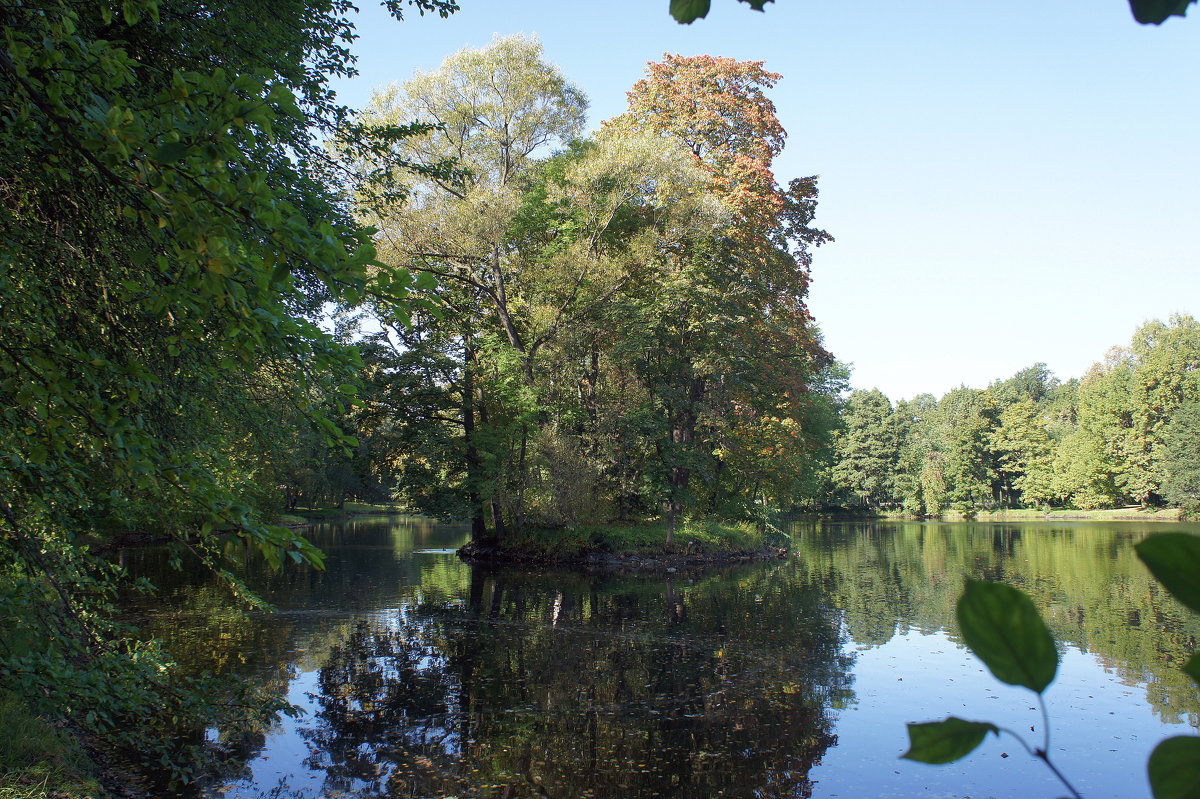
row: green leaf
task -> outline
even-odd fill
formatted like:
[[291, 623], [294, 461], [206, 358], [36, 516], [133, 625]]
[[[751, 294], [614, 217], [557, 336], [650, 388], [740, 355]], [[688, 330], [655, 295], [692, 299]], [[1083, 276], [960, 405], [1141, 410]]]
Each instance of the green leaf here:
[[1154, 799], [1200, 799], [1200, 736], [1177, 736], [1162, 741], [1155, 747], [1148, 761], [1148, 773]]
[[769, 2], [774, 2], [774, 0], [741, 0], [739, 1], [750, 5], [752, 9], [761, 12], [765, 11], [765, 5]]
[[169, 142], [160, 146], [151, 157], [155, 160], [164, 163], [171, 163], [177, 161], [185, 155], [188, 147], [182, 142]]
[[929, 764], [943, 764], [953, 762], [971, 753], [982, 743], [987, 733], [999, 734], [999, 729], [991, 723], [967, 721], [956, 717], [950, 717], [942, 721], [922, 723], [909, 723], [907, 727], [911, 748], [900, 757]]
[[1155, 576], [1175, 598], [1194, 611], [1200, 612], [1200, 536], [1183, 533], [1163, 533], [1149, 536], [1136, 545], [1137, 554]]
[[1182, 670], [1186, 673], [1198, 684], [1200, 684], [1200, 654], [1194, 654], [1183, 667]]
[[1187, 7], [1197, 0], [1130, 0], [1130, 5], [1134, 18], [1141, 24], [1160, 24], [1171, 16], [1185, 16]]
[[967, 646], [981, 659], [997, 679], [1007, 684], [1024, 686], [1040, 694], [1053, 680], [1057, 671], [1058, 655], [1053, 638], [1032, 602], [1024, 593], [1010, 586], [998, 583], [969, 580], [957, 606], [958, 621]]
[[689, 24], [698, 19], [706, 16], [710, 8], [710, 0], [671, 0], [670, 7], [670, 13], [680, 24]]
[[138, 23], [141, 18], [142, 10], [137, 3], [130, 0], [123, 0], [122, 5], [122, 11], [126, 24], [132, 26]]

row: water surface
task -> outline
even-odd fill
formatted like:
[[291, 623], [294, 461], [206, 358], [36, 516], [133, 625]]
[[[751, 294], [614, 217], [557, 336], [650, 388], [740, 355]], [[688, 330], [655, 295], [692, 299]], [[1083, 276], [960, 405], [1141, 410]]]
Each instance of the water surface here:
[[1060, 676], [1047, 692], [1052, 754], [1086, 797], [1149, 797], [1143, 763], [1160, 738], [1193, 732], [1200, 721], [1200, 696], [1178, 668], [1196, 647], [1200, 626], [1147, 576], [1131, 545], [1164, 525], [1036, 524], [797, 523], [792, 558], [691, 574], [611, 575], [470, 568], [452, 553], [467, 537], [466, 528], [392, 516], [315, 526], [311, 537], [329, 556], [326, 572], [292, 568], [247, 578], [276, 608], [275, 613], [233, 611], [222, 588], [163, 570], [161, 554], [139, 549], [123, 553], [128, 566], [162, 585], [165, 601], [142, 609], [146, 622], [190, 668], [228, 672], [258, 683], [305, 710], [254, 742], [246, 762], [211, 794], [232, 797], [913, 797], [1057, 797], [1066, 791], [1010, 737], [993, 738], [963, 763], [935, 768], [898, 759], [906, 746], [905, 723], [953, 716], [997, 722], [1036, 746], [1044, 744], [1043, 714], [1032, 692], [999, 684], [959, 644], [953, 609], [965, 575], [1004, 580], [1031, 594], [1061, 644]]

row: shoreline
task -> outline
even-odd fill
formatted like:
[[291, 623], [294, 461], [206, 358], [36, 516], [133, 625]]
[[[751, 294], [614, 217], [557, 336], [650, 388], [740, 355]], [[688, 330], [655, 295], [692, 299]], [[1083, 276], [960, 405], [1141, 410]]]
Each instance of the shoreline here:
[[1001, 522], [1084, 521], [1107, 522], [1127, 521], [1173, 523], [1187, 522], [1180, 509], [1143, 509], [1135, 507], [1097, 510], [1061, 509], [1045, 511], [1033, 509], [1013, 509], [990, 511], [981, 511], [974, 513], [950, 512], [928, 517], [917, 517], [896, 513], [884, 513], [858, 518], [870, 518], [893, 521], [974, 522]]
[[697, 552], [681, 551], [642, 551], [616, 552], [600, 550], [556, 553], [541, 549], [507, 549], [494, 542], [470, 542], [457, 550], [458, 557], [468, 564], [474, 565], [564, 567], [581, 568], [587, 571], [673, 572], [775, 559], [786, 559], [790, 553], [786, 547], [764, 547], [759, 549]]

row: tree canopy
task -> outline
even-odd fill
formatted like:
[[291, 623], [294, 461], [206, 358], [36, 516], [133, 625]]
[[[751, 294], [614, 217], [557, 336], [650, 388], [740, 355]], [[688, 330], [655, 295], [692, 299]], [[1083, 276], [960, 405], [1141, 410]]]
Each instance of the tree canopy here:
[[[1167, 503], [1195, 512], [1193, 406], [1200, 398], [1200, 325], [1192, 316], [1178, 315], [1145, 323], [1134, 334], [1129, 346], [1113, 348], [1080, 379], [1061, 383], [1040, 363], [982, 389], [959, 387], [936, 401], [931, 397], [900, 404], [889, 415], [887, 398], [876, 392], [854, 391], [842, 405], [837, 462], [830, 473], [832, 504], [902, 508], [910, 513], [936, 515], [948, 506], [967, 511], [999, 508], [1060, 506], [1088, 509], [1138, 505], [1157, 508]], [[896, 445], [884, 434], [895, 429], [900, 444]], [[891, 493], [877, 494], [871, 486], [889, 486]]]
[[[360, 358], [318, 325], [326, 303], [356, 304], [367, 292], [406, 308], [411, 277], [396, 271], [387, 282], [367, 279], [376, 254], [370, 232], [353, 221], [346, 199], [349, 176], [319, 140], [335, 133], [368, 153], [415, 131], [404, 127], [365, 131], [333, 97], [328, 80], [353, 71], [348, 2], [224, 3], [219, 14], [188, 0], [128, 0], [120, 5], [36, 0], [5, 7], [0, 67], [0, 136], [6, 156], [0, 171], [0, 307], [0, 526], [0, 566], [5, 580], [0, 605], [7, 656], [0, 687], [36, 699], [42, 709], [184, 770], [195, 753], [191, 737], [153, 724], [207, 727], [218, 716], [225, 693], [173, 683], [170, 665], [118, 633], [107, 604], [120, 584], [107, 562], [92, 553], [130, 530], [164, 536], [223, 574], [237, 591], [217, 533], [230, 531], [269, 556], [320, 565], [320, 553], [290, 529], [269, 524], [281, 483], [287, 482], [296, 431], [310, 430], [324, 447], [354, 447], [333, 421], [351, 404]], [[446, 0], [414, 0], [413, 8], [445, 14], [456, 7]], [[433, 173], [438, 168], [392, 163], [388, 168]]]
[[[816, 202], [816, 178], [801, 179], [781, 190], [770, 167], [785, 138], [766, 93], [778, 77], [757, 63], [710, 57], [669, 56], [632, 89], [629, 111], [584, 138], [581, 128], [586, 99], [542, 57], [540, 43], [524, 37], [503, 37], [484, 49], [454, 53], [439, 68], [378, 94], [365, 119], [385, 123], [411, 118], [440, 126], [398, 142], [394, 157], [431, 167], [454, 158], [458, 171], [452, 180], [415, 174], [406, 179], [411, 196], [405, 202], [362, 208], [363, 220], [378, 228], [383, 261], [437, 279], [440, 309], [395, 338], [410, 369], [421, 361], [440, 374], [433, 417], [414, 417], [406, 440], [441, 441], [426, 459], [402, 455], [402, 474], [438, 473], [446, 490], [422, 496], [429, 509], [456, 504], [472, 518], [477, 539], [501, 538], [528, 523], [556, 525], [614, 518], [632, 520], [665, 512], [670, 520], [695, 511], [742, 518], [752, 511], [747, 496], [786, 498], [802, 480], [812, 481], [832, 417], [831, 361], [805, 308], [811, 247], [830, 238], [810, 225]], [[386, 369], [395, 385], [405, 380], [395, 349]]]

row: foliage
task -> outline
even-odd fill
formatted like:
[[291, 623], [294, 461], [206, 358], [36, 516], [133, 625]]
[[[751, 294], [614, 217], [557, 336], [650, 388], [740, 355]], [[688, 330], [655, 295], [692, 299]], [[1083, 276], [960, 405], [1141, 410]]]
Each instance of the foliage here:
[[[791, 421], [795, 435], [783, 447], [811, 455], [820, 447], [824, 392], [837, 383], [825, 379], [834, 366], [805, 307], [812, 248], [831, 238], [809, 226], [816, 203], [816, 177], [793, 180], [786, 191], [776, 185], [771, 165], [786, 136], [765, 93], [781, 77], [764, 69], [761, 63], [706, 56], [667, 55], [663, 62], [653, 64], [629, 94], [629, 111], [606, 124], [606, 129], [626, 133], [642, 130], [678, 143], [709, 180], [712, 192], [729, 214], [723, 226], [680, 247], [659, 265], [657, 292], [634, 303], [630, 320], [636, 348], [647, 354], [634, 361], [635, 374], [646, 386], [660, 431], [654, 445], [662, 460], [658, 491], [665, 505], [669, 542], [676, 518], [706, 501], [714, 511], [741, 497], [765, 503], [787, 501], [790, 485], [763, 469], [732, 470], [722, 454], [744, 439], [748, 427], [786, 432]], [[693, 475], [701, 480], [702, 495], [693, 484]], [[759, 454], [771, 456], [776, 448], [766, 447]], [[731, 492], [721, 477], [734, 479]]]
[[[1185, 16], [1188, 8], [1196, 0], [1129, 0], [1129, 5], [1135, 19], [1141, 24], [1161, 24], [1171, 16]], [[680, 24], [688, 24], [706, 16], [711, 6], [711, 0], [671, 0], [670, 13]], [[753, 10], [764, 11], [766, 4], [775, 0], [738, 0], [750, 5]]]
[[[351, 72], [349, 3], [229, 2], [217, 14], [185, 0], [126, 0], [117, 13], [110, 4], [36, 0], [5, 7], [0, 69], [0, 139], [7, 155], [0, 171], [0, 305], [0, 526], [4, 661], [0, 684], [81, 731], [101, 735], [134, 761], [158, 760], [185, 781], [204, 745], [204, 729], [235, 719], [239, 700], [270, 715], [282, 703], [204, 682], [181, 681], [155, 647], [131, 644], [128, 630], [111, 624], [112, 602], [125, 578], [91, 551], [132, 530], [165, 536], [223, 575], [238, 593], [217, 532], [230, 532], [269, 557], [320, 565], [320, 553], [295, 532], [269, 524], [295, 428], [310, 428], [322, 447], [345, 449], [357, 444], [335, 424], [352, 403], [359, 357], [315, 324], [325, 302], [356, 304], [369, 291], [400, 309], [411, 305], [409, 274], [367, 282], [374, 255], [370, 232], [352, 223], [344, 203], [345, 175], [316, 138], [338, 131], [365, 151], [414, 132], [397, 126], [369, 136], [334, 99], [327, 80]], [[419, 10], [446, 13], [455, 7], [445, 0], [417, 0]]]
[[[615, 554], [623, 557], [634, 556], [650, 557], [677, 551], [664, 546], [666, 524], [601, 524], [582, 522], [563, 528], [543, 528], [528, 526], [506, 542], [505, 551], [534, 560], [542, 559], [559, 560], [581, 559], [594, 554]], [[677, 529], [678, 551], [688, 555], [713, 554], [727, 556], [761, 553], [766, 546], [788, 540], [778, 534], [764, 534], [753, 522], [723, 522], [708, 520], [684, 520]]]
[[1162, 492], [1167, 501], [1193, 516], [1200, 511], [1200, 449], [1195, 445], [1200, 439], [1200, 401], [1192, 400], [1182, 405], [1171, 414], [1169, 423], [1165, 430], [1161, 448], [1158, 452], [1162, 474]]
[[[1195, 435], [1199, 425], [1191, 409], [1200, 399], [1200, 325], [1192, 316], [1176, 315], [1165, 321], [1148, 321], [1135, 332], [1128, 347], [1115, 347], [1081, 379], [1060, 383], [1043, 364], [1036, 364], [982, 390], [959, 387], [936, 401], [930, 396], [899, 404], [886, 422], [878, 412], [866, 423], [857, 391], [842, 405], [841, 461], [831, 470], [838, 490], [859, 486], [858, 500], [844, 494], [831, 498], [842, 506], [901, 507], [913, 515], [936, 515], [948, 507], [965, 514], [1001, 508], [1111, 508], [1134, 504], [1150, 509], [1168, 502], [1187, 508], [1195, 507]], [[878, 433], [867, 436], [866, 430], [895, 430], [896, 443]], [[871, 502], [862, 501], [862, 487], [873, 485]]]
[[[377, 227], [382, 258], [392, 267], [436, 277], [439, 313], [418, 312], [407, 329], [393, 324], [387, 300], [374, 307], [387, 332], [364, 348], [372, 380], [364, 399], [401, 496], [428, 512], [466, 511], [477, 539], [519, 537], [523, 528], [645, 519], [665, 511], [668, 541], [688, 514], [759, 521], [813, 486], [828, 454], [834, 399], [845, 379], [824, 349], [804, 303], [812, 247], [829, 238], [811, 227], [817, 195], [814, 177], [779, 188], [769, 167], [785, 138], [766, 92], [778, 77], [757, 63], [714, 58], [669, 56], [633, 88], [629, 111], [588, 138], [579, 138], [587, 100], [544, 58], [538, 41], [504, 36], [487, 48], [454, 53], [438, 69], [377, 95], [365, 119], [374, 125], [410, 118], [439, 124], [395, 143], [391, 157], [431, 168], [454, 158], [458, 168], [452, 180], [420, 173], [404, 178], [412, 196], [404, 203], [362, 206], [361, 218]], [[360, 172], [379, 171], [369, 160], [357, 160]]]
[[[1029, 598], [1017, 589], [1000, 583], [970, 581], [958, 603], [958, 616], [965, 643], [1001, 681], [1030, 688], [1041, 696], [1056, 674], [1058, 658], [1053, 639]], [[1045, 724], [1046, 743], [1033, 749], [1016, 733], [984, 722], [968, 722], [952, 717], [940, 722], [909, 725], [911, 750], [903, 756], [929, 763], [948, 763], [966, 756], [982, 742], [987, 732], [1005, 732], [1017, 738], [1032, 756], [1042, 760], [1076, 798], [1080, 795], [1050, 759], [1048, 718]], [[1186, 533], [1152, 534], [1137, 545], [1138, 556], [1172, 595], [1194, 612], [1200, 612], [1200, 538]], [[1155, 799], [1185, 799], [1196, 796], [1200, 763], [1200, 737], [1178, 736], [1160, 742], [1149, 758], [1148, 775]], [[1197, 662], [1194, 654], [1184, 670], [1195, 679]]]
[[838, 433], [835, 442], [836, 461], [830, 472], [837, 488], [846, 491], [853, 499], [852, 504], [866, 509], [877, 508], [888, 503], [895, 491], [892, 483], [895, 479], [897, 461], [899, 457], [898, 419], [888, 398], [877, 389], [869, 391], [853, 391], [842, 406], [841, 417], [844, 426]]
[[1160, 24], [1171, 16], [1185, 16], [1188, 8], [1196, 0], [1130, 0], [1131, 9], [1138, 22], [1145, 24]]
[[981, 744], [988, 733], [999, 735], [999, 729], [990, 723], [966, 721], [953, 716], [941, 722], [911, 723], [907, 727], [911, 743], [910, 748], [902, 757], [916, 761], [935, 765], [953, 762], [971, 753]]
[[1004, 584], [969, 581], [957, 607], [959, 626], [967, 647], [983, 660], [995, 677], [1006, 684], [1023, 686], [1040, 695], [1052, 681], [1057, 671], [1058, 657], [1052, 637], [1030, 600], [1018, 590]]

